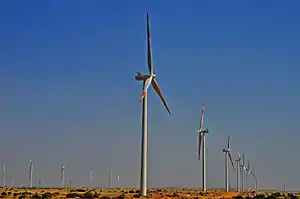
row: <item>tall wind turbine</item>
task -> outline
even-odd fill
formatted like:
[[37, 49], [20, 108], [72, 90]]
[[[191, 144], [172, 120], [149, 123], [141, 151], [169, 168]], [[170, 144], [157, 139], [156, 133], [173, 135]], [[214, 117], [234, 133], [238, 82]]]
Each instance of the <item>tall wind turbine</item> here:
[[3, 167], [3, 188], [7, 187], [6, 186], [6, 164], [4, 164]]
[[230, 160], [232, 165], [233, 170], [235, 170], [234, 164], [232, 160], [232, 157], [230, 147], [230, 142], [231, 136], [229, 136], [228, 139], [227, 148], [222, 150], [225, 154], [225, 188], [227, 192], [229, 191], [229, 187], [228, 185], [229, 181], [228, 172], [228, 156]]
[[236, 163], [236, 169], [237, 175], [236, 173], [237, 181], [236, 179], [237, 187], [237, 192], [241, 191], [240, 190], [239, 185], [239, 179], [240, 165], [241, 157], [239, 152], [237, 155], [236, 161], [235, 159]]
[[64, 186], [65, 172], [65, 165], [64, 163], [61, 167], [61, 188], [65, 187]]
[[200, 160], [201, 144], [202, 141], [202, 187], [203, 191], [206, 191], [206, 160], [205, 143], [205, 134], [209, 132], [209, 130], [208, 129], [204, 129], [204, 104], [202, 104], [202, 111], [200, 121], [200, 128], [196, 131], [199, 132], [198, 139], [198, 160]]
[[147, 92], [150, 85], [151, 84], [154, 89], [157, 93], [168, 112], [170, 115], [170, 111], [164, 98], [162, 94], [156, 81], [156, 75], [153, 73], [152, 60], [151, 44], [150, 39], [150, 29], [148, 13], [147, 13], [146, 17], [147, 25], [147, 46], [148, 62], [149, 74], [145, 74], [139, 73], [134, 77], [138, 81], [143, 81], [143, 88], [142, 97], [140, 101], [143, 105], [142, 116], [142, 128], [141, 161], [141, 167], [140, 192], [142, 196], [146, 196], [147, 194]]
[[28, 170], [29, 172], [29, 187], [32, 188], [32, 184], [33, 172], [33, 163], [31, 159], [29, 162]]
[[244, 172], [246, 171], [245, 162], [244, 153], [243, 151], [242, 160], [242, 164], [240, 164], [241, 170], [241, 192], [245, 191], [244, 190]]

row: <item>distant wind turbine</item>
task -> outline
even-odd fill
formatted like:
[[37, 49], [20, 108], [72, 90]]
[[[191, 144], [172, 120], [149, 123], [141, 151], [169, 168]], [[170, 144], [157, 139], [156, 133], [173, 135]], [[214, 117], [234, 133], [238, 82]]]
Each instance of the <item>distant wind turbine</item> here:
[[253, 177], [255, 181], [255, 191], [257, 191], [257, 179], [255, 169], [254, 171], [254, 166], [252, 166], [252, 171], [250, 173]]
[[6, 164], [4, 164], [3, 167], [3, 188], [7, 187], [6, 186]]
[[142, 96], [140, 101], [143, 105], [142, 114], [142, 134], [141, 155], [141, 167], [140, 188], [140, 193], [143, 197], [147, 195], [147, 135], [147, 94], [148, 88], [149, 88], [151, 84], [152, 86], [160, 98], [165, 107], [169, 114], [171, 114], [166, 102], [160, 90], [156, 80], [156, 76], [153, 72], [152, 61], [151, 44], [150, 39], [150, 29], [148, 13], [146, 14], [147, 28], [147, 46], [148, 62], [149, 74], [143, 74], [138, 72], [135, 77], [135, 80], [139, 81], [143, 81], [143, 89]]
[[237, 192], [239, 192], [240, 191], [239, 184], [240, 186], [239, 181], [239, 174], [241, 169], [240, 166], [241, 157], [239, 152], [237, 155], [236, 161], [235, 159], [236, 163], [236, 170], [237, 174], [236, 172], [237, 181], [236, 179], [237, 186], [236, 184], [237, 188]]
[[247, 163], [246, 172], [247, 172], [245, 177], [246, 179], [245, 178], [246, 184], [245, 188], [248, 193], [249, 190], [249, 181], [248, 183], [249, 179], [248, 176], [252, 175], [249, 173], [251, 173], [250, 168], [250, 164], [249, 159]]
[[65, 172], [65, 164], [62, 164], [61, 169], [61, 188], [64, 188]]
[[31, 159], [29, 162], [28, 170], [29, 172], [29, 187], [32, 188], [33, 173], [33, 163]]
[[202, 109], [200, 121], [200, 128], [196, 131], [199, 132], [198, 139], [198, 160], [200, 160], [201, 148], [201, 142], [202, 144], [202, 190], [204, 191], [208, 190], [206, 188], [206, 160], [205, 143], [205, 133], [206, 135], [209, 131], [208, 129], [204, 129], [204, 104], [202, 104]]
[[225, 150], [225, 148], [222, 150], [225, 154], [225, 188], [228, 193], [229, 189], [229, 185], [228, 187], [229, 182], [228, 169], [228, 156], [230, 160], [232, 165], [233, 170], [235, 170], [234, 164], [232, 160], [232, 156], [230, 148], [230, 142], [231, 136], [229, 136], [228, 139], [227, 147]]
[[90, 188], [94, 187], [93, 186], [93, 169], [91, 168], [89, 168], [89, 178]]
[[118, 187], [121, 188], [120, 185], [120, 176], [118, 175], [117, 177]]
[[242, 164], [240, 164], [241, 170], [241, 192], [244, 192], [244, 172], [246, 171], [245, 162], [244, 153], [243, 151], [242, 160]]

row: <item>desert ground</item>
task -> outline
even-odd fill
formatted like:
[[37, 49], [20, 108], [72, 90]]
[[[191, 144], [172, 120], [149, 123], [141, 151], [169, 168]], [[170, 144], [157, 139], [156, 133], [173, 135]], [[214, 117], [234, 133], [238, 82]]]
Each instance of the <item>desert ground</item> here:
[[128, 189], [130, 188], [123, 189], [119, 188], [117, 189], [97, 188], [93, 189], [81, 188], [66, 189], [52, 188], [34, 188], [30, 189], [26, 188], [2, 188], [0, 191], [1, 193], [0, 198], [39, 198], [43, 199], [50, 198], [103, 198], [101, 199], [110, 198], [162, 198], [166, 199], [170, 198], [191, 199], [202, 199], [206, 198], [210, 199], [243, 198], [266, 198], [270, 199], [275, 198], [288, 198], [297, 199], [299, 194], [283, 193], [275, 192], [277, 193], [267, 192], [255, 192], [243, 193], [243, 194], [235, 192], [226, 192], [222, 190], [210, 190], [206, 192], [206, 193], [196, 189], [169, 188], [163, 188], [149, 189], [147, 197], [140, 197], [138, 189]]

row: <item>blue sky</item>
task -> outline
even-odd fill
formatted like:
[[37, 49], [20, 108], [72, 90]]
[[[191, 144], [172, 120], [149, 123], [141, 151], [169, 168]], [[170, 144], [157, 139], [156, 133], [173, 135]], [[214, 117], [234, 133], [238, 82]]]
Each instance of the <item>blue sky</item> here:
[[[206, 105], [205, 126], [211, 130], [207, 138], [208, 188], [224, 187], [224, 156], [220, 150], [226, 145], [227, 136], [231, 134], [233, 155], [245, 150], [245, 157], [255, 166], [260, 187], [282, 188], [285, 182], [287, 189], [298, 189], [300, 179], [298, 154], [300, 97], [300, 57], [300, 26], [299, 1], [260, 0], [246, 1], [187, 1], [155, 0], [150, 2], [134, 0], [88, 1], [30, 0], [26, 1], [0, 1], [0, 90], [0, 129], [2, 137], [0, 147], [0, 164], [7, 163], [8, 182], [14, 179], [15, 184], [26, 184], [28, 180], [27, 166], [31, 158], [34, 163], [34, 184], [40, 179], [48, 186], [59, 185], [59, 166], [66, 162], [66, 181], [72, 180], [74, 186], [88, 184], [88, 167], [93, 168], [95, 186], [108, 186], [108, 167], [112, 168], [113, 186], [138, 187], [140, 168], [141, 107], [139, 103], [142, 85], [132, 80], [137, 71], [147, 72], [146, 59], [146, 33], [145, 14], [148, 10], [150, 15], [154, 71], [157, 75], [157, 80], [172, 112], [169, 117], [151, 87], [149, 94], [149, 186], [155, 187], [167, 185], [187, 187], [201, 187], [200, 163], [197, 159], [197, 133], [202, 102]], [[234, 174], [230, 184], [235, 185]], [[120, 182], [116, 181], [116, 175], [120, 175]]]

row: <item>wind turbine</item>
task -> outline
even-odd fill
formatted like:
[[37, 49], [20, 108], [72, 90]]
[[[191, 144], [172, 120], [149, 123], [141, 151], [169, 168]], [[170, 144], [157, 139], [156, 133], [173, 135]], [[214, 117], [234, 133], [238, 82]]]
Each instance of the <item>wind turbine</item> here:
[[250, 176], [250, 171], [251, 173], [250, 168], [250, 164], [249, 159], [247, 163], [246, 172], [247, 172], [245, 177], [246, 179], [245, 178], [246, 182], [246, 189], [245, 187], [246, 191], [247, 193], [249, 190], [249, 181], [248, 183], [249, 179], [248, 176]]
[[91, 168], [89, 168], [89, 177], [90, 189], [92, 187], [93, 181], [93, 169]]
[[200, 160], [201, 144], [202, 141], [202, 187], [203, 191], [206, 191], [206, 161], [205, 144], [205, 134], [209, 132], [209, 130], [208, 129], [204, 129], [204, 104], [202, 104], [202, 111], [200, 121], [200, 126], [199, 130], [196, 131], [199, 132], [198, 139], [198, 160]]
[[237, 192], [241, 191], [240, 190], [239, 185], [239, 179], [240, 165], [241, 157], [239, 152], [237, 155], [236, 161], [235, 159], [236, 163], [237, 168], [236, 166], [237, 170], [236, 168], [237, 176], [237, 182], [236, 180], [237, 184]]
[[140, 193], [143, 197], [147, 195], [147, 92], [150, 85], [151, 84], [154, 89], [159, 96], [161, 100], [170, 115], [170, 111], [164, 98], [162, 94], [156, 81], [156, 75], [153, 73], [152, 60], [151, 44], [150, 39], [150, 29], [148, 13], [146, 14], [147, 28], [147, 46], [148, 62], [149, 74], [145, 74], [139, 73], [136, 74], [135, 79], [138, 81], [143, 81], [143, 88], [142, 97], [140, 101], [143, 105], [142, 116], [142, 128], [141, 161], [141, 167], [140, 188]]
[[65, 187], [64, 186], [65, 172], [65, 165], [64, 163], [61, 167], [61, 188]]
[[250, 173], [253, 177], [255, 181], [255, 191], [257, 191], [257, 179], [255, 169], [254, 171], [254, 166], [252, 166], [252, 171]]
[[3, 167], [3, 188], [7, 187], [6, 186], [6, 164], [4, 164]]
[[121, 188], [120, 183], [120, 176], [119, 175], [117, 176], [118, 188]]
[[229, 187], [228, 185], [229, 181], [228, 174], [228, 156], [230, 160], [232, 165], [233, 170], [235, 170], [234, 164], [232, 160], [232, 157], [230, 149], [230, 142], [231, 136], [229, 136], [228, 139], [227, 148], [222, 150], [225, 154], [225, 188], [227, 192], [229, 191]]
[[241, 170], [241, 192], [245, 191], [244, 190], [244, 172], [246, 171], [245, 162], [244, 156], [244, 152], [243, 151], [242, 160], [242, 164], [240, 164]]
[[32, 184], [33, 172], [33, 163], [31, 159], [29, 162], [28, 170], [29, 172], [29, 187], [32, 188]]

